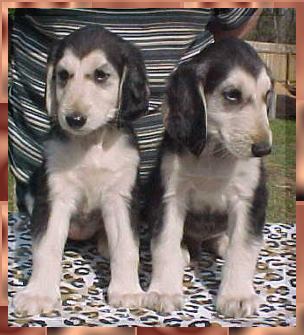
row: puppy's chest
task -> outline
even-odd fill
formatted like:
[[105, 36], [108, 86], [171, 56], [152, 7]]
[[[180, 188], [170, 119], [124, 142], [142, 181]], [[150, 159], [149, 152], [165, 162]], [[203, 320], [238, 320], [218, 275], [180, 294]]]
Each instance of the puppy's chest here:
[[226, 162], [226, 164], [222, 164], [218, 161], [213, 161], [209, 160], [203, 161], [195, 165], [190, 165], [181, 169], [179, 180], [179, 187], [187, 191], [185, 200], [189, 209], [199, 211], [206, 207], [212, 209], [222, 211], [226, 211], [229, 205], [230, 199], [233, 198], [237, 185], [237, 172], [235, 168], [235, 164], [232, 162]]
[[229, 197], [227, 195], [227, 190], [230, 186], [231, 182], [225, 178], [216, 178], [208, 176], [203, 176], [199, 177], [193, 178], [190, 177], [188, 181], [188, 194], [186, 202], [189, 209], [199, 211], [206, 207], [222, 211], [227, 209], [229, 201]]
[[75, 166], [71, 168], [71, 178], [75, 178], [78, 182], [82, 184], [82, 187], [88, 189], [91, 193], [95, 189], [101, 188], [101, 185], [105, 186], [112, 179], [116, 177], [119, 172], [118, 167], [124, 164], [120, 164], [118, 156], [115, 161], [113, 153], [107, 153], [103, 150], [101, 145], [99, 146], [96, 145], [88, 150], [83, 152], [78, 162]]
[[126, 165], [123, 159], [124, 151], [123, 153], [123, 148], [118, 148], [116, 147], [111, 150], [105, 151], [103, 148], [102, 144], [96, 144], [87, 150], [81, 149], [79, 155], [79, 159], [75, 166], [70, 170], [78, 176], [82, 176], [84, 179], [88, 179], [92, 177], [96, 180], [101, 178], [102, 179], [106, 179], [110, 176], [114, 174]]
[[89, 197], [98, 197], [100, 193], [107, 190], [115, 187], [120, 184], [122, 189], [130, 184], [134, 181], [137, 171], [137, 167], [139, 158], [137, 150], [128, 144], [127, 139], [121, 138], [116, 141], [110, 146], [105, 146], [103, 142], [93, 144], [89, 146], [85, 146], [78, 143], [68, 143], [59, 146], [55, 142], [50, 145], [51, 151], [49, 158], [49, 169], [58, 177], [57, 181], [67, 185], [69, 187], [76, 187]]
[[187, 191], [187, 197], [186, 201], [189, 209], [197, 211], [201, 210], [205, 207], [217, 211], [227, 211], [235, 203], [241, 199], [247, 201], [251, 201], [258, 180], [259, 172], [258, 166], [259, 162], [230, 162], [226, 160], [223, 165], [218, 162], [208, 162], [199, 167], [194, 169], [190, 175], [183, 175], [181, 179], [181, 185], [185, 183]]
[[183, 164], [180, 169], [180, 176], [182, 181], [183, 177], [186, 180], [197, 190], [203, 190], [208, 191], [213, 193], [219, 191], [223, 191], [231, 181], [236, 174], [235, 167], [236, 167], [234, 162], [225, 162], [209, 159], [211, 158], [206, 158], [193, 164], [189, 163]]

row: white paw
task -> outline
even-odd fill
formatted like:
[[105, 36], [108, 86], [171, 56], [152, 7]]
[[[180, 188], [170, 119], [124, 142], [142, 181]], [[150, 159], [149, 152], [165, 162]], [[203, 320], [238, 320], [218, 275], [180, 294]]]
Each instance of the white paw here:
[[259, 306], [262, 302], [262, 300], [259, 296], [254, 293], [239, 295], [241, 294], [233, 294], [231, 291], [230, 293], [220, 294], [217, 299], [217, 311], [221, 314], [227, 317], [246, 317], [251, 316], [258, 311]]
[[111, 290], [109, 288], [108, 293], [108, 301], [109, 305], [110, 305], [117, 308], [121, 307], [128, 308], [139, 308], [142, 306], [143, 302], [144, 292], [140, 289], [139, 289], [135, 291], [126, 292]]
[[182, 308], [184, 304], [184, 299], [183, 294], [182, 292], [178, 292], [170, 294], [166, 293], [162, 293], [155, 291], [151, 290], [153, 291], [149, 291], [145, 294], [144, 303], [144, 307], [146, 307], [150, 309], [155, 310], [159, 312], [168, 313], [178, 310], [182, 309]]
[[46, 313], [56, 309], [60, 308], [61, 304], [59, 289], [57, 293], [56, 290], [49, 290], [44, 292], [34, 287], [28, 286], [21, 291], [17, 292], [13, 300], [13, 304], [15, 308], [16, 313], [24, 315], [34, 315], [42, 313]]

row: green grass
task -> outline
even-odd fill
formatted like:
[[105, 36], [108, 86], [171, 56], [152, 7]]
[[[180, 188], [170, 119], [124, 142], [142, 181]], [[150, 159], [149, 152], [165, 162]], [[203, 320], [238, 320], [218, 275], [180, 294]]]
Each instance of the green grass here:
[[[295, 206], [296, 202], [295, 187], [296, 165], [295, 161], [296, 157], [295, 146], [295, 135], [296, 131], [295, 125], [295, 121], [277, 120], [271, 121], [271, 126], [273, 133], [273, 153], [265, 159], [268, 175], [268, 187], [270, 196], [268, 210], [267, 220], [270, 222], [295, 222]], [[12, 211], [16, 210], [15, 200], [14, 196], [13, 179], [12, 175], [9, 172], [9, 210]]]
[[285, 120], [278, 120], [280, 119], [271, 121], [271, 126], [273, 134], [273, 150], [271, 155], [266, 158], [266, 164], [268, 175], [269, 202], [267, 220], [270, 222], [295, 222], [296, 216], [295, 212], [296, 198], [295, 190], [296, 172], [296, 128], [295, 121]]

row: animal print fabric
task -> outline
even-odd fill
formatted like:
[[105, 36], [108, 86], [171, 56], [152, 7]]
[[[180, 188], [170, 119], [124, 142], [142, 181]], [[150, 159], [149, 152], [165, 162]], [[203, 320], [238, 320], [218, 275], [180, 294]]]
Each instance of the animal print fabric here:
[[[8, 270], [9, 326], [31, 326], [54, 327], [77, 326], [143, 326], [156, 327], [160, 326], [191, 327], [219, 326], [228, 327], [294, 326], [296, 321], [296, 290], [296, 233], [294, 224], [271, 223], [265, 226], [265, 245], [260, 254], [254, 283], [257, 291], [264, 297], [265, 301], [257, 315], [251, 318], [243, 319], [226, 318], [216, 313], [214, 301], [220, 282], [220, 274], [223, 261], [208, 253], [203, 253], [197, 268], [190, 266], [185, 269], [184, 278], [184, 293], [186, 301], [183, 309], [170, 314], [160, 314], [144, 308], [137, 309], [113, 308], [106, 303], [106, 293], [110, 277], [109, 261], [101, 257], [97, 252], [95, 241], [79, 242], [67, 242], [62, 263], [63, 271], [63, 279], [61, 283], [62, 309], [49, 314], [39, 315], [29, 318], [16, 315], [11, 301], [16, 291], [24, 287], [29, 277], [31, 269], [31, 242], [28, 219], [17, 214], [10, 214], [9, 219], [8, 244], [9, 249]], [[143, 287], [147, 289], [151, 273], [151, 261], [148, 245], [144, 242], [140, 252], [141, 258], [140, 279]]]

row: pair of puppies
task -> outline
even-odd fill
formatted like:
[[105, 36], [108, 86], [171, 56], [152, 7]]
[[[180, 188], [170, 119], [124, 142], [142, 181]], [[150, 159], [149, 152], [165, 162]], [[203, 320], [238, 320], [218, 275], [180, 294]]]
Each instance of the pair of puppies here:
[[264, 169], [260, 157], [270, 152], [271, 138], [267, 117], [267, 109], [271, 95], [271, 82], [264, 65], [250, 46], [238, 40], [228, 40], [215, 43], [188, 62], [179, 66], [169, 79], [163, 111], [166, 129], [159, 162], [146, 189], [146, 207], [143, 213], [151, 228], [153, 267], [152, 280], [148, 292], [143, 292], [139, 284], [138, 273], [137, 196], [139, 152], [132, 138], [132, 121], [148, 109], [148, 88], [143, 59], [138, 49], [115, 35], [99, 27], [88, 27], [77, 31], [65, 38], [52, 50], [48, 62], [46, 97], [47, 110], [54, 123], [51, 135], [45, 146], [45, 163], [33, 176], [27, 200], [33, 228], [33, 272], [27, 287], [16, 295], [14, 301], [17, 311], [33, 314], [53, 309], [60, 300], [59, 286], [61, 273], [61, 259], [67, 236], [80, 240], [98, 234], [100, 249], [108, 248], [111, 265], [111, 280], [108, 290], [108, 302], [114, 306], [134, 307], [145, 306], [166, 312], [181, 308], [183, 299], [182, 292], [183, 268], [188, 261], [187, 244], [192, 257], [199, 253], [202, 242], [213, 242], [219, 254], [226, 259], [217, 304], [218, 310], [228, 316], [251, 315], [259, 305], [252, 283], [256, 260], [260, 249], [267, 200]]

